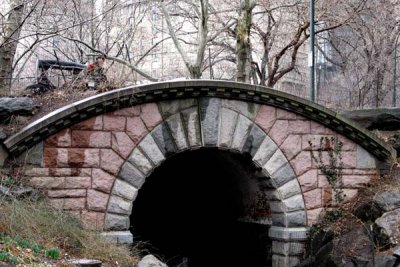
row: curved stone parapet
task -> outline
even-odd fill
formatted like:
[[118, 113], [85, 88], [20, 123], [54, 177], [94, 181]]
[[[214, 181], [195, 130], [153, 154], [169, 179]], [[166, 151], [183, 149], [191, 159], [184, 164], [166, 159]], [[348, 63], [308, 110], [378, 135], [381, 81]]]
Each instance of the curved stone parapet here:
[[[301, 98], [265, 87], [234, 82], [207, 80], [187, 80], [189, 81], [165, 82], [123, 88], [104, 93], [73, 103], [55, 111], [34, 122], [6, 140], [4, 144], [11, 154], [17, 155], [52, 135], [79, 122], [104, 113], [139, 104], [174, 99], [205, 97], [212, 97], [234, 99], [273, 106], [301, 115], [328, 127], [356, 142], [380, 160], [383, 160], [396, 157], [394, 149], [386, 145], [368, 131], [359, 127], [335, 112]], [[212, 143], [216, 140], [208, 140]]]

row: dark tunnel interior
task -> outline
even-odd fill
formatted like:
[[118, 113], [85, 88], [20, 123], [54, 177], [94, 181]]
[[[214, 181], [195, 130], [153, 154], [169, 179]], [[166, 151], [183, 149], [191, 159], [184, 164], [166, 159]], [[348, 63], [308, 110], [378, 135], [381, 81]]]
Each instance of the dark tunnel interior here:
[[240, 187], [246, 186], [246, 181], [252, 178], [252, 174], [255, 169], [250, 158], [244, 156], [215, 149], [199, 149], [199, 150], [183, 152], [168, 159], [151, 174], [146, 180], [133, 204], [131, 219], [131, 228], [135, 241], [143, 241], [145, 249], [160, 258], [170, 266], [246, 266], [259, 267], [270, 266], [270, 252], [271, 246], [268, 236], [268, 226], [254, 223], [238, 221], [245, 208], [243, 202], [243, 191]]

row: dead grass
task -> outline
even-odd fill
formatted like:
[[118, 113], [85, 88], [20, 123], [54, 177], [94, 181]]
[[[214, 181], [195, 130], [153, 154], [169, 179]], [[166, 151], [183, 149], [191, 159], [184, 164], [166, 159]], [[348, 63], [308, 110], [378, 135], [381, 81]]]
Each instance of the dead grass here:
[[72, 257], [88, 258], [97, 259], [112, 265], [127, 265], [131, 266], [137, 263], [139, 253], [137, 250], [122, 246], [118, 246], [107, 241], [99, 236], [97, 232], [89, 230], [83, 228], [79, 221], [70, 215], [54, 208], [47, 204], [45, 200], [32, 201], [28, 200], [14, 200], [10, 201], [0, 201], [0, 232], [13, 237], [17, 237], [25, 239], [31, 242], [35, 242], [47, 247], [58, 247], [62, 251]]

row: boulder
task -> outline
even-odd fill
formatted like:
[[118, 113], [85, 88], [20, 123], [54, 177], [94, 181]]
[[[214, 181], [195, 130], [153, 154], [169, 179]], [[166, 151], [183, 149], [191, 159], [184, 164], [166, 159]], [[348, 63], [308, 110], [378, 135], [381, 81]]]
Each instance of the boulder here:
[[363, 127], [369, 130], [373, 130], [377, 129], [378, 130], [391, 131], [400, 130], [400, 109], [396, 108], [380, 108], [376, 109], [367, 109], [350, 111], [346, 111], [340, 114], [346, 118], [354, 121]]
[[376, 220], [375, 223], [380, 229], [382, 235], [386, 235], [388, 238], [390, 243], [394, 245], [398, 244], [400, 240], [400, 209], [397, 209], [392, 211], [384, 213], [381, 217]]
[[396, 189], [391, 189], [393, 190], [389, 190], [383, 191], [375, 195], [374, 199], [373, 199], [376, 204], [384, 211], [391, 211], [400, 208], [400, 190]]
[[4, 122], [9, 120], [12, 115], [17, 115], [28, 116], [33, 115], [34, 111], [36, 108], [32, 99], [28, 97], [3, 97], [1, 98], [0, 99], [0, 121]]
[[148, 255], [147, 255], [140, 260], [137, 266], [138, 267], [167, 267], [167, 265], [159, 260], [154, 256], [150, 254]]
[[397, 258], [393, 256], [381, 255], [374, 257], [374, 260], [370, 261], [367, 265], [367, 267], [394, 267], [396, 266]]

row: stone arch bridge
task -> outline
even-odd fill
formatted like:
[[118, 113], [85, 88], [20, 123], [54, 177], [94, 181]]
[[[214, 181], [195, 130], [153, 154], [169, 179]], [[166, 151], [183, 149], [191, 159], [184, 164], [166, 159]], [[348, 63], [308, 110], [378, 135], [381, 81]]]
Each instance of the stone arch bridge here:
[[[366, 130], [361, 129], [332, 111], [303, 99], [263, 87], [231, 82], [199, 80], [168, 82], [118, 89], [91, 97], [64, 107], [34, 122], [4, 142], [9, 154], [9, 161], [23, 163], [17, 170], [34, 186], [45, 190], [52, 203], [79, 216], [83, 222], [104, 231], [106, 237], [122, 243], [132, 242], [132, 236], [129, 231], [135, 218], [135, 199], [139, 199], [149, 177], [179, 154], [186, 155], [179, 160], [188, 160], [191, 154], [209, 151], [201, 160], [214, 157], [231, 174], [218, 188], [221, 192], [229, 187], [240, 199], [239, 204], [235, 204], [237, 219], [268, 226], [266, 233], [271, 243], [269, 248], [273, 266], [296, 266], [303, 252], [308, 227], [317, 221], [320, 213], [327, 207], [334, 205], [332, 188], [313, 160], [312, 153], [318, 150], [321, 137], [336, 137], [343, 142], [342, 152], [343, 170], [343, 190], [346, 201], [357, 195], [358, 188], [380, 174], [379, 165], [394, 157], [394, 152]], [[162, 177], [163, 185], [157, 192], [162, 195], [152, 207], [168, 202], [179, 182], [173, 181], [174, 171]], [[208, 196], [217, 179], [194, 179], [197, 200], [211, 198], [216, 204], [220, 199], [216, 196]], [[191, 175], [208, 168], [200, 161], [192, 165], [195, 170], [186, 174], [185, 185], [190, 185]], [[261, 193], [268, 205], [252, 205], [253, 196]], [[151, 195], [151, 187], [145, 192], [151, 196], [146, 199], [157, 199], [158, 195]], [[174, 203], [153, 212], [162, 212], [164, 208], [174, 210]], [[146, 204], [137, 213], [145, 214]], [[178, 164], [176, 170], [186, 167]], [[161, 225], [165, 218], [158, 218]], [[170, 179], [173, 187], [167, 187]], [[229, 177], [236, 182], [229, 182]]]

